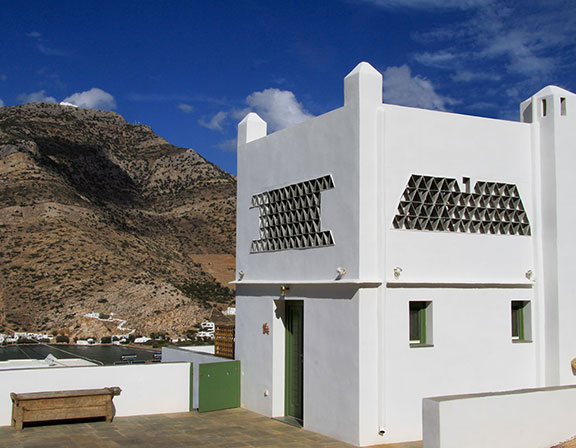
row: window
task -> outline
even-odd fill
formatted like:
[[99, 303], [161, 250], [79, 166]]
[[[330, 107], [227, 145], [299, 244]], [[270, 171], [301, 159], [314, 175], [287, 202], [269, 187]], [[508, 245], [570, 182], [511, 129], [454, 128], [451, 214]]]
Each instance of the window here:
[[432, 302], [428, 301], [409, 301], [409, 340], [411, 346], [432, 346]]
[[560, 98], [561, 110], [561, 114], [562, 116], [566, 116], [566, 98], [562, 97]]
[[512, 342], [531, 342], [531, 316], [530, 301], [511, 301], [511, 324]]

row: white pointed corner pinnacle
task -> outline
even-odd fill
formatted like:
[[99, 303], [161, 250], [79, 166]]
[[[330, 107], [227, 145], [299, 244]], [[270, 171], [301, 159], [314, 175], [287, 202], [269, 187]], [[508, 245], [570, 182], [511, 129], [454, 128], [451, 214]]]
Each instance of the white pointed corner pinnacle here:
[[382, 75], [370, 64], [366, 62], [360, 62], [344, 79], [344, 87], [345, 105], [362, 104], [378, 105], [382, 104]]
[[267, 123], [255, 113], [251, 112], [238, 124], [238, 145], [244, 145], [250, 142], [263, 137], [267, 136]]

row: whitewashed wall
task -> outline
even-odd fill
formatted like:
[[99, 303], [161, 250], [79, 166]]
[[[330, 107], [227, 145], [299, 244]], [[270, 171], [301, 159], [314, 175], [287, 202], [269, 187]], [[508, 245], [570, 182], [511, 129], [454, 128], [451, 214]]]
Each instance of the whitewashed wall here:
[[125, 416], [182, 412], [189, 412], [190, 363], [158, 364], [109, 366], [32, 369], [26, 370], [8, 370], [0, 372], [0, 426], [9, 426], [11, 422], [12, 403], [10, 397], [10, 392], [21, 393], [66, 390], [88, 389], [118, 386], [123, 392], [113, 400], [116, 410], [116, 416]]
[[[358, 445], [378, 443], [378, 394], [374, 392], [379, 388], [377, 347], [378, 343], [377, 289], [361, 290], [353, 286], [293, 286], [285, 299], [270, 295], [265, 296], [255, 295], [263, 289], [237, 285], [237, 335], [243, 335], [241, 339], [237, 337], [236, 357], [242, 361], [242, 406], [271, 417], [284, 416], [284, 373], [285, 369], [284, 348], [284, 301], [303, 300], [304, 307], [304, 428]], [[261, 326], [268, 323], [270, 334], [263, 334]], [[361, 364], [367, 368], [360, 370]], [[268, 288], [269, 292], [276, 289]]]
[[[510, 301], [515, 300], [530, 300], [533, 292], [528, 289], [434, 289], [414, 288], [388, 290], [386, 307], [383, 318], [384, 326], [383, 351], [385, 355], [385, 370], [382, 377], [384, 389], [383, 402], [385, 417], [381, 423], [386, 429], [385, 440], [390, 442], [421, 439], [421, 405], [423, 397], [453, 394], [500, 391], [536, 385], [536, 351], [534, 343], [512, 343], [511, 334]], [[409, 347], [409, 300], [432, 301], [433, 347]]]
[[[516, 185], [534, 231], [535, 221], [532, 176], [532, 138], [530, 126], [526, 124], [387, 105], [380, 109], [380, 169], [385, 179], [379, 204], [384, 213], [382, 225], [385, 236], [381, 248], [384, 268], [382, 275], [389, 287], [381, 292], [383, 325], [380, 352], [383, 358], [380, 425], [385, 429], [384, 441], [392, 442], [421, 439], [421, 401], [423, 397], [445, 394], [497, 391], [521, 387], [535, 387], [544, 383], [538, 372], [538, 351], [541, 343], [538, 319], [531, 321], [533, 343], [513, 344], [511, 337], [511, 300], [529, 300], [535, 317], [543, 305], [534, 293], [534, 282], [526, 277], [527, 270], [536, 271], [533, 236], [501, 235], [394, 229], [392, 223], [411, 174], [457, 179], [461, 191], [466, 191], [462, 179], [468, 176], [472, 193], [477, 181], [500, 182]], [[410, 300], [432, 301], [433, 347], [410, 347], [408, 339], [409, 305]], [[400, 278], [394, 278], [395, 267], [401, 268]]]
[[[244, 271], [246, 280], [290, 279], [295, 280], [318, 279], [335, 279], [338, 266], [347, 266], [352, 277], [357, 277], [358, 243], [355, 237], [358, 233], [358, 186], [355, 181], [357, 175], [350, 175], [358, 170], [358, 155], [354, 129], [347, 110], [340, 109], [249, 143], [245, 148], [239, 147], [238, 158], [238, 222], [243, 224], [237, 227], [237, 271]], [[250, 243], [258, 238], [259, 209], [249, 207], [252, 195], [288, 185], [320, 177], [329, 174], [333, 176], [336, 188], [321, 193], [321, 220], [322, 230], [332, 230], [336, 245], [309, 250], [295, 250], [250, 254]], [[341, 220], [341, 213], [346, 213], [351, 219]]]
[[574, 416], [576, 412], [576, 386], [511, 391], [498, 394], [470, 395], [429, 398], [423, 401], [424, 448], [548, 448], [576, 435], [576, 429], [574, 425]]
[[[279, 294], [274, 296], [278, 288], [258, 288], [242, 285], [237, 285], [236, 294], [236, 342], [235, 353], [236, 359], [241, 360], [241, 401], [243, 407], [271, 417], [284, 415], [284, 371], [277, 366], [283, 365], [284, 343], [284, 326], [281, 320], [283, 314], [274, 299], [278, 299]], [[263, 332], [263, 324], [268, 324], [269, 334]]]
[[[527, 124], [388, 105], [384, 105], [383, 136], [385, 195], [381, 204], [387, 212], [383, 226], [387, 231], [385, 244], [387, 281], [416, 282], [529, 283], [524, 274], [529, 270], [534, 270], [532, 239], [528, 236], [477, 234], [454, 232], [440, 232], [394, 229], [392, 223], [404, 190], [412, 173], [457, 179], [463, 192], [462, 177], [469, 177], [472, 191], [477, 180], [516, 184], [531, 223], [534, 218], [531, 177], [532, 171], [530, 128]], [[402, 267], [401, 277], [397, 281], [393, 275], [393, 268]]]
[[[377, 184], [376, 147], [376, 112], [381, 103], [382, 76], [367, 64], [361, 63], [345, 79], [345, 106], [341, 108], [291, 127], [266, 136], [265, 126], [253, 113], [239, 124], [237, 220], [237, 271], [244, 271], [246, 281], [275, 281], [282, 280], [298, 282], [313, 280], [335, 280], [338, 267], [347, 269], [347, 279], [354, 279], [376, 273], [378, 264], [377, 248], [373, 243], [377, 222], [373, 217], [377, 215], [375, 188]], [[321, 192], [321, 230], [331, 230], [335, 241], [334, 246], [302, 250], [295, 250], [250, 254], [250, 243], [258, 237], [259, 210], [250, 208], [252, 195], [276, 188], [331, 174], [336, 188]], [[247, 135], [255, 139], [246, 143]], [[365, 179], [361, 184], [359, 178]]]

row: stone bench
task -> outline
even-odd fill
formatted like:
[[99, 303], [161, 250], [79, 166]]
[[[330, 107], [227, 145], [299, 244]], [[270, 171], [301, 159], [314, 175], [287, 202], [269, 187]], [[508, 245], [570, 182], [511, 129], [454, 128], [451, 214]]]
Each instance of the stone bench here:
[[58, 420], [104, 417], [107, 422], [111, 422], [114, 416], [113, 397], [120, 394], [121, 390], [119, 387], [106, 387], [108, 388], [30, 393], [10, 393], [13, 405], [12, 410], [12, 424], [16, 429], [21, 430], [24, 423]]

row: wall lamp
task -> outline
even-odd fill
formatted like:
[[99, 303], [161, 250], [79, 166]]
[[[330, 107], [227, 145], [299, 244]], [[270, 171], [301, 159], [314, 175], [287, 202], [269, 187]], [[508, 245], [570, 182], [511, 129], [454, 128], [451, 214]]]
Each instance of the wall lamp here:
[[339, 267], [337, 269], [337, 276], [336, 280], [339, 280], [346, 275], [347, 271], [345, 268]]

